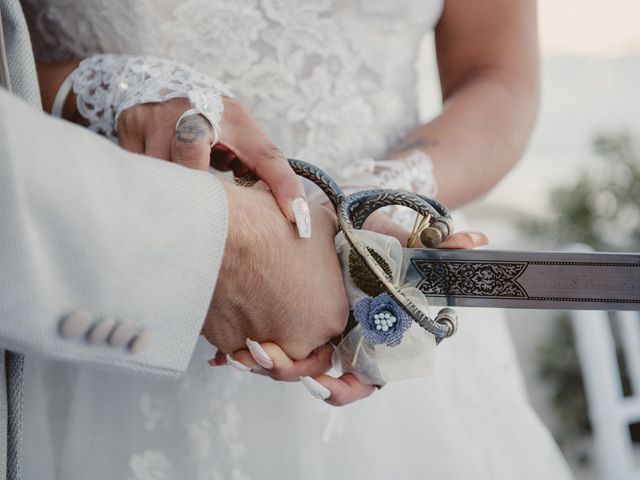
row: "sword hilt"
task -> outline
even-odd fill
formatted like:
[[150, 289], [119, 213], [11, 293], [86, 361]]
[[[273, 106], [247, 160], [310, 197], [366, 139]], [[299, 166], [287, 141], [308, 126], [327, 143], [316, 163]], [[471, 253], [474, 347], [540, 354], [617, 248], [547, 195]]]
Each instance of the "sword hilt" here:
[[380, 282], [384, 288], [421, 327], [435, 335], [438, 342], [454, 334], [457, 328], [457, 316], [451, 308], [441, 310], [435, 320], [431, 318], [418, 307], [403, 293], [397, 288], [355, 233], [356, 229], [361, 229], [365, 221], [374, 211], [387, 206], [398, 205], [410, 208], [429, 220], [427, 228], [420, 233], [421, 240], [425, 246], [434, 247], [449, 237], [453, 231], [453, 223], [448, 209], [439, 202], [422, 195], [406, 191], [379, 189], [368, 190], [346, 195], [337, 183], [325, 172], [314, 165], [295, 159], [288, 160], [295, 173], [313, 182], [326, 194], [336, 211], [340, 228], [353, 249], [362, 259], [369, 270]]

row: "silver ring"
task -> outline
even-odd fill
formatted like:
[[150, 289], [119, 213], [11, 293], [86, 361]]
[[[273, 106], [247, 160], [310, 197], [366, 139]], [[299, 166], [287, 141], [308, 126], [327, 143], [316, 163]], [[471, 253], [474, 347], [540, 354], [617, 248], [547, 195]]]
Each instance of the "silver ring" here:
[[220, 128], [218, 124], [212, 122], [203, 112], [195, 108], [191, 108], [184, 112], [178, 119], [176, 123], [175, 130], [177, 131], [180, 124], [183, 119], [190, 116], [197, 115], [201, 115], [208, 122], [212, 129], [213, 133], [213, 139], [209, 146], [212, 148], [217, 144], [220, 138], [221, 134]]

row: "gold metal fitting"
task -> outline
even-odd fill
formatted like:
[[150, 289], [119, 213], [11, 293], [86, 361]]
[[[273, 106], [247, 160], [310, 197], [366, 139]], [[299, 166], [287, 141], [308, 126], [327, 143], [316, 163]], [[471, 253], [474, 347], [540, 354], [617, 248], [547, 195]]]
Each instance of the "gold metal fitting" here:
[[437, 227], [431, 226], [422, 231], [420, 234], [420, 238], [423, 245], [432, 248], [438, 245], [442, 240], [442, 233]]
[[453, 230], [453, 226], [450, 220], [444, 217], [436, 220], [427, 228], [420, 233], [421, 242], [427, 247], [434, 248], [440, 243], [449, 238]]
[[435, 319], [435, 322], [442, 324], [449, 324], [451, 331], [449, 336], [452, 336], [456, 333], [458, 325], [457, 316], [458, 318], [457, 312], [451, 308], [447, 307], [440, 310]]

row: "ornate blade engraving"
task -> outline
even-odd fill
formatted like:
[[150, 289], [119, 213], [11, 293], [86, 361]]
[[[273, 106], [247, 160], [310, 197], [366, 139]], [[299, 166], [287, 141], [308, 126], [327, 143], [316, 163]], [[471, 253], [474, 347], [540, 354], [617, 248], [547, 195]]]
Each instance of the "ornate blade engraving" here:
[[640, 254], [531, 252], [478, 250], [457, 251], [430, 249], [407, 249], [404, 267], [404, 285], [417, 287], [428, 297], [431, 304], [454, 306], [547, 309], [561, 309], [640, 310]]
[[513, 263], [460, 262], [450, 262], [419, 260], [412, 260], [413, 267], [422, 274], [422, 279], [417, 286], [426, 296], [443, 296], [452, 295], [469, 297], [528, 298], [526, 291], [517, 281], [518, 277], [522, 274], [527, 264], [523, 262]]

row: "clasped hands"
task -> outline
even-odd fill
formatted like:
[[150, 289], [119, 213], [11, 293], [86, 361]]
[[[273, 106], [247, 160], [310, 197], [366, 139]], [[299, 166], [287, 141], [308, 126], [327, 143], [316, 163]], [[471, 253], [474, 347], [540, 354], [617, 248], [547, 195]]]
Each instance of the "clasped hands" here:
[[[175, 99], [162, 102], [136, 105], [122, 112], [117, 127], [119, 144], [125, 149], [201, 170], [213, 167], [222, 171], [232, 170], [237, 177], [253, 172], [270, 191], [224, 183], [229, 209], [229, 227], [222, 265], [202, 333], [219, 351], [209, 363], [214, 366], [230, 365], [239, 370], [265, 375], [277, 380], [302, 381], [311, 394], [333, 405], [344, 405], [370, 395], [376, 388], [362, 382], [350, 372], [336, 378], [326, 375], [331, 366], [332, 346], [327, 342], [343, 332], [347, 322], [349, 309], [340, 266], [334, 247], [337, 224], [335, 214], [328, 208], [315, 204], [309, 204], [312, 228], [312, 237], [302, 239], [292, 225], [296, 220], [291, 204], [292, 200], [305, 197], [301, 182], [289, 166], [286, 158], [259, 127], [248, 111], [236, 99], [224, 98], [224, 112], [220, 126], [222, 133], [217, 143], [212, 147], [214, 132], [206, 119], [199, 115], [185, 117], [176, 128], [176, 121], [190, 107], [187, 99]], [[365, 228], [397, 237], [403, 245], [410, 234], [383, 214], [375, 213], [365, 222]], [[441, 246], [451, 248], [472, 248], [486, 243], [486, 237], [476, 233], [458, 233]]]

